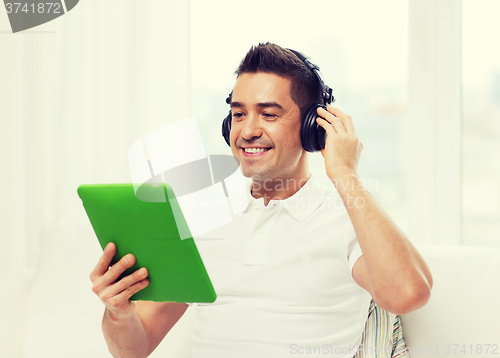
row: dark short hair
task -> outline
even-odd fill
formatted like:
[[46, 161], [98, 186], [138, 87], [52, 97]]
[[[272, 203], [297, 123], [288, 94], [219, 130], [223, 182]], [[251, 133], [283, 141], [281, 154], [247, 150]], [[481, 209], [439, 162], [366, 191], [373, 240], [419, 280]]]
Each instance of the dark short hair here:
[[291, 99], [300, 107], [301, 118], [303, 118], [307, 110], [314, 104], [322, 103], [321, 94], [321, 86], [315, 74], [292, 52], [275, 44], [267, 42], [268, 43], [260, 43], [256, 46], [252, 46], [241, 62], [235, 73], [238, 76], [245, 73], [255, 73], [259, 72], [272, 73], [291, 80]]

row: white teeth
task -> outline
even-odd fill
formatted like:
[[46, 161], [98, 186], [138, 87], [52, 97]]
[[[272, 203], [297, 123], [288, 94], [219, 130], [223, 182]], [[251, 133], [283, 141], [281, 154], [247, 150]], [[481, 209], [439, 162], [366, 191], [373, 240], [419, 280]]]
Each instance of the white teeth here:
[[268, 150], [271, 148], [244, 148], [244, 151], [248, 153], [260, 153]]

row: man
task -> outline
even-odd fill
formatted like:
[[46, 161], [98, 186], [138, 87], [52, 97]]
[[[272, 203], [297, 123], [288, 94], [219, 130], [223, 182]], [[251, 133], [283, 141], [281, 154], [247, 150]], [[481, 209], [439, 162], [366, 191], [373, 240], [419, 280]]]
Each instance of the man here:
[[[286, 357], [320, 347], [322, 352], [347, 357], [355, 355], [347, 348], [359, 344], [371, 297], [381, 307], [396, 314], [404, 314], [423, 306], [429, 299], [433, 280], [425, 262], [405, 236], [362, 185], [356, 171], [362, 147], [356, 135], [351, 117], [331, 106], [317, 109], [317, 122], [327, 133], [326, 145], [322, 151], [327, 175], [336, 190], [324, 188], [308, 172], [308, 155], [301, 142], [300, 131], [302, 118], [309, 107], [321, 101], [318, 81], [307, 66], [293, 53], [273, 44], [260, 44], [249, 51], [237, 70], [237, 80], [229, 100], [231, 108], [231, 126], [229, 140], [233, 154], [239, 161], [242, 174], [253, 179], [249, 191], [250, 202], [246, 210], [231, 223], [211, 233], [225, 240], [196, 242], [218, 295], [214, 304], [198, 304], [198, 319], [194, 339], [193, 357]], [[93, 289], [106, 306], [103, 322], [103, 331], [110, 350], [115, 357], [147, 357], [187, 309], [187, 303], [130, 302], [129, 296], [148, 285], [147, 271], [143, 268], [115, 283], [120, 274], [135, 261], [130, 253], [109, 269], [116, 248], [109, 244], [92, 274]]]

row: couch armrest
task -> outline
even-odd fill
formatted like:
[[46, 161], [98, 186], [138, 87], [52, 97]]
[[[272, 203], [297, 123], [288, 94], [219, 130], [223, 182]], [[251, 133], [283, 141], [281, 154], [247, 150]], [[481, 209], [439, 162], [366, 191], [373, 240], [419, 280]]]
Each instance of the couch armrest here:
[[[498, 298], [500, 294], [500, 248], [486, 247], [442, 246], [423, 245], [417, 247], [429, 266], [434, 280], [434, 284], [430, 299], [427, 305], [402, 317], [405, 340], [412, 356], [437, 358], [463, 355], [465, 350], [469, 356], [480, 356], [474, 349], [487, 348], [487, 344], [500, 346], [498, 323], [500, 319], [500, 310], [498, 306]], [[454, 356], [453, 349], [457, 349]]]

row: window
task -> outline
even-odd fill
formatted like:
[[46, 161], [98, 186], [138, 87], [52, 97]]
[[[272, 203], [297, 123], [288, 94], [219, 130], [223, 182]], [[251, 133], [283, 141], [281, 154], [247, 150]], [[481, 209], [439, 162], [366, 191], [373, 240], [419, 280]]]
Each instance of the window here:
[[471, 246], [500, 246], [500, 116], [500, 52], [497, 45], [500, 26], [497, 18], [500, 11], [500, 3], [495, 0], [484, 0], [479, 2], [471, 0], [462, 0], [462, 90], [463, 106], [462, 201], [462, 226], [463, 244]]

